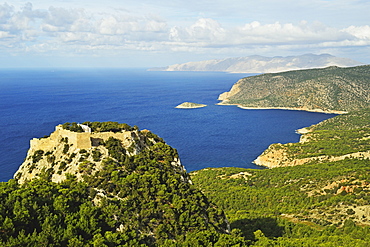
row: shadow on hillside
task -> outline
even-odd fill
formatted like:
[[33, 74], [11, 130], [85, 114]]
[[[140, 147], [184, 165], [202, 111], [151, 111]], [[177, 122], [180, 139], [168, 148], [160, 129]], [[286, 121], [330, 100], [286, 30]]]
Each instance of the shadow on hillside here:
[[246, 238], [250, 240], [254, 240], [254, 232], [258, 230], [262, 231], [266, 237], [271, 238], [280, 237], [283, 235], [284, 231], [284, 227], [278, 225], [276, 219], [268, 217], [267, 217], [262, 218], [248, 219], [243, 219], [237, 220], [231, 223], [231, 229], [237, 228], [241, 230]]

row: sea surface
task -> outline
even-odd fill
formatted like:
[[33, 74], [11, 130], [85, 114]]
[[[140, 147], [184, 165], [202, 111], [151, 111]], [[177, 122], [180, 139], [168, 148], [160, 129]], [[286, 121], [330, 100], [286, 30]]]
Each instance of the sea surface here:
[[[30, 139], [47, 135], [54, 131], [56, 125], [67, 122], [102, 121], [115, 121], [137, 126], [141, 129], [148, 129], [163, 138], [170, 145], [178, 150], [182, 163], [189, 172], [208, 167], [224, 167], [229, 166], [262, 169], [251, 162], [271, 144], [278, 142], [282, 143], [297, 142], [300, 136], [294, 130], [314, 124], [335, 115], [299, 111], [277, 110], [247, 110], [232, 106], [217, 106], [219, 94], [229, 90], [236, 81], [252, 74], [233, 74], [217, 72], [156, 72], [143, 69], [35, 69], [33, 70], [0, 70], [0, 181], [10, 180], [26, 156]], [[175, 106], [186, 101], [207, 104], [207, 107], [195, 109], [176, 109]]]

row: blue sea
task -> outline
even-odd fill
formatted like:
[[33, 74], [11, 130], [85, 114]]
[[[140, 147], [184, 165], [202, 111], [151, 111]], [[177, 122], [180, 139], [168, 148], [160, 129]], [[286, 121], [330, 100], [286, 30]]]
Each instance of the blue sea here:
[[[315, 124], [334, 115], [299, 111], [277, 110], [247, 110], [232, 106], [217, 106], [219, 94], [229, 90], [236, 81], [252, 74], [233, 74], [217, 72], [157, 72], [140, 69], [35, 69], [31, 70], [0, 70], [0, 181], [6, 181], [10, 179], [26, 157], [30, 139], [42, 137], [53, 132], [56, 125], [67, 122], [102, 121], [115, 121], [137, 126], [141, 129], [148, 129], [163, 138], [170, 145], [178, 150], [182, 162], [188, 172], [209, 167], [225, 167], [229, 166], [260, 169], [251, 162], [271, 144], [276, 142], [285, 143], [298, 141], [300, 136], [294, 132], [297, 129]], [[207, 104], [206, 108], [190, 109], [176, 109], [175, 106], [186, 101]]]

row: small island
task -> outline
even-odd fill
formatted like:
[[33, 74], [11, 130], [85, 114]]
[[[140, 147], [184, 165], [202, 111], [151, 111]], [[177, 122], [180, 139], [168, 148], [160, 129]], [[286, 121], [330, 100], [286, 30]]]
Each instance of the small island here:
[[197, 108], [205, 107], [208, 105], [195, 103], [189, 102], [185, 102], [175, 107], [176, 108], [186, 109], [190, 109]]

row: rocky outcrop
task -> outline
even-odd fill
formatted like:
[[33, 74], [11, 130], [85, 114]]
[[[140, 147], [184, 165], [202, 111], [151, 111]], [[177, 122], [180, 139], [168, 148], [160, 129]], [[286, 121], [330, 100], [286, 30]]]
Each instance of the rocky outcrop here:
[[345, 67], [361, 65], [362, 63], [346, 58], [341, 58], [326, 54], [317, 55], [311, 54], [306, 54], [299, 56], [277, 57], [253, 56], [233, 58], [219, 59], [195, 62], [187, 62], [189, 63], [171, 65], [163, 68], [155, 68], [149, 69], [155, 71], [218, 71], [234, 73], [273, 73], [285, 71], [314, 68], [322, 68], [330, 66], [336, 66]]
[[[78, 179], [82, 179], [84, 167], [89, 166], [91, 174], [102, 168], [102, 163], [106, 158], [114, 159], [110, 153], [109, 147], [103, 144], [111, 138], [119, 141], [125, 155], [130, 156], [136, 155], [157, 141], [149, 130], [124, 130], [117, 132], [91, 132], [87, 131], [81, 132], [76, 132], [62, 128], [62, 125], [58, 125], [50, 136], [42, 138], [35, 138], [30, 141], [30, 147], [25, 160], [13, 176], [21, 183], [37, 178], [42, 174], [50, 174], [52, 182], [61, 182], [66, 178], [66, 174], [75, 175]], [[173, 167], [182, 172], [186, 170], [185, 169], [178, 158], [174, 158], [173, 163]]]
[[229, 92], [225, 92], [219, 95], [218, 100], [222, 101], [221, 104], [228, 104], [229, 98], [238, 93], [239, 93], [240, 89], [240, 84], [242, 81], [243, 80], [239, 80], [238, 82], [234, 84]]
[[188, 109], [199, 108], [205, 107], [208, 105], [195, 103], [189, 102], [185, 102], [175, 107], [176, 108], [184, 109]]
[[294, 156], [289, 155], [289, 144], [284, 146], [281, 144], [271, 144], [264, 152], [253, 161], [256, 165], [263, 166], [268, 168], [272, 168], [292, 166], [307, 164], [311, 162], [319, 163], [326, 162], [334, 162], [347, 159], [370, 159], [370, 151], [362, 152], [358, 152], [337, 156], [332, 156], [324, 155], [312, 157], [304, 158], [294, 158]]
[[[15, 175], [15, 181], [2, 184], [2, 189], [10, 195], [0, 203], [1, 215], [8, 215], [15, 224], [9, 224], [12, 230], [7, 237], [0, 239], [4, 246], [11, 246], [10, 240], [6, 243], [2, 240], [17, 237], [18, 242], [34, 241], [31, 245], [36, 246], [47, 237], [47, 242], [57, 246], [66, 246], [72, 243], [76, 246], [115, 246], [123, 244], [127, 246], [164, 246], [182, 244], [185, 240], [190, 244], [195, 236], [213, 235], [221, 240], [230, 233], [230, 225], [223, 211], [209, 201], [202, 192], [193, 186], [189, 175], [181, 164], [176, 150], [165, 143], [163, 139], [149, 131], [114, 122], [86, 122], [82, 125], [75, 123], [67, 123], [56, 127], [55, 131], [48, 137], [31, 140], [28, 156]], [[19, 218], [17, 212], [25, 212], [27, 217]], [[72, 237], [79, 242], [71, 242]]]

